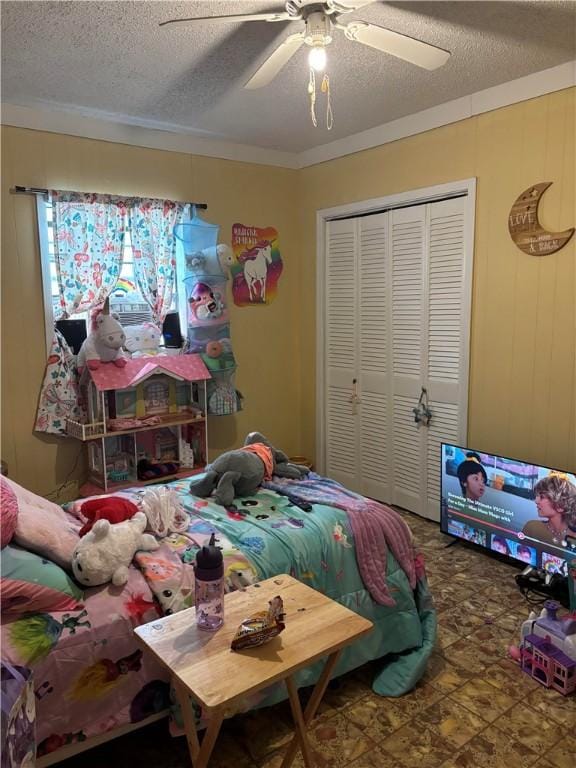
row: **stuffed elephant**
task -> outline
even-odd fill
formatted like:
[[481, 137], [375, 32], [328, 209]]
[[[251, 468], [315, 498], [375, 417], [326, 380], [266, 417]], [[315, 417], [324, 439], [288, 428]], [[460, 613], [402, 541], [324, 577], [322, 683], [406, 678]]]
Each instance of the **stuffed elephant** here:
[[230, 506], [236, 496], [248, 496], [254, 494], [263, 481], [275, 476], [293, 479], [303, 479], [310, 470], [304, 466], [290, 463], [285, 453], [277, 449], [259, 432], [252, 432], [247, 436], [243, 448], [224, 453], [207, 467], [205, 475], [190, 483], [190, 492], [195, 496], [206, 498], [213, 494], [214, 501], [223, 506]]

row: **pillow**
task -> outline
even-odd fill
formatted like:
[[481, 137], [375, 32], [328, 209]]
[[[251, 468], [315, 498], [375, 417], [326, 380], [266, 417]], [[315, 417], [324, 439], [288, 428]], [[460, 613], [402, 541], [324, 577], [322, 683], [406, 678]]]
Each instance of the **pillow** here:
[[0, 571], [1, 594], [0, 601], [2, 613], [14, 615], [31, 612], [45, 612], [75, 610], [83, 598], [83, 593], [67, 574], [59, 566], [35, 554], [13, 545], [7, 545], [2, 552]]
[[71, 570], [72, 554], [79, 540], [78, 531], [80, 527], [77, 521], [56, 504], [45, 499], [29, 491], [7, 478], [6, 479], [16, 496], [18, 504], [18, 518], [14, 538], [15, 543], [26, 549], [50, 560], [66, 569]]
[[0, 547], [3, 549], [10, 541], [13, 537], [17, 525], [18, 509], [18, 503], [15, 495], [12, 489], [4, 477], [0, 476]]

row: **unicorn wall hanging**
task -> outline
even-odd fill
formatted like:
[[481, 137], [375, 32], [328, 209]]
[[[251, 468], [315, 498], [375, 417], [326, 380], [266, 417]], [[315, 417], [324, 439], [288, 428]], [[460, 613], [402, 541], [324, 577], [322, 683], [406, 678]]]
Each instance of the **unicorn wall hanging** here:
[[234, 223], [232, 231], [232, 246], [235, 258], [231, 268], [233, 282], [232, 288], [235, 305], [242, 306], [258, 304], [269, 304], [275, 297], [279, 278], [282, 272], [283, 266], [278, 245], [278, 232], [272, 227], [260, 228]]

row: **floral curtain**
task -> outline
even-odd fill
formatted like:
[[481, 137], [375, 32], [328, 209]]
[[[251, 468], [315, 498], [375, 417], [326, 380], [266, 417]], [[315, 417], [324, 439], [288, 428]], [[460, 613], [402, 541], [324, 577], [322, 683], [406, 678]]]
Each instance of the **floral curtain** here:
[[39, 401], [34, 430], [54, 434], [65, 434], [66, 428], [66, 419], [82, 420], [83, 411], [79, 396], [76, 360], [64, 338], [59, 332], [55, 331], [48, 359]]
[[[112, 196], [60, 191], [51, 191], [55, 260], [62, 316], [66, 317], [102, 307], [118, 280], [122, 262], [123, 242], [127, 218], [127, 209], [124, 200]], [[78, 376], [75, 359], [62, 336], [55, 330], [40, 395], [34, 430], [54, 434], [66, 434], [66, 419], [79, 420], [82, 414], [78, 394]]]
[[127, 215], [126, 203], [121, 199], [108, 195], [53, 191], [52, 195], [55, 261], [58, 279], [61, 307], [65, 317], [102, 306], [116, 284], [121, 270], [123, 244]]
[[160, 327], [171, 306], [175, 287], [176, 259], [176, 239], [174, 235], [174, 226], [181, 222], [183, 213], [186, 206], [181, 203], [165, 200], [143, 199], [133, 201], [130, 211], [130, 230], [134, 256], [134, 269], [137, 285], [143, 297], [152, 310], [153, 322]]
[[[180, 220], [187, 205], [170, 201], [51, 190], [55, 260], [62, 317], [101, 309], [116, 285], [121, 272], [125, 231], [130, 226], [135, 258], [135, 274], [139, 289], [152, 310], [154, 321], [160, 326], [170, 308], [175, 287], [176, 247], [173, 229]], [[55, 333], [39, 400], [35, 429], [46, 433], [66, 434], [66, 419], [79, 419], [78, 378], [75, 361], [63, 338]]]

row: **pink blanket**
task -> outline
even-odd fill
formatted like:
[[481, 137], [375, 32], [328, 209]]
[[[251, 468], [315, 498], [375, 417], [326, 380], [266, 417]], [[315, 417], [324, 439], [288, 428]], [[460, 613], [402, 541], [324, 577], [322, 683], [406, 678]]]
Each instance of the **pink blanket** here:
[[[172, 535], [163, 540], [160, 548], [153, 552], [139, 552], [136, 556], [137, 567], [130, 567], [128, 584], [120, 588], [108, 584], [85, 592], [84, 606], [75, 611], [29, 614], [3, 623], [1, 629], [2, 657], [13, 664], [30, 668], [33, 672], [37, 707], [37, 744], [39, 757], [71, 743], [82, 741], [128, 723], [138, 722], [170, 706], [169, 675], [149, 654], [143, 654], [133, 635], [133, 628], [159, 616], [192, 606], [194, 581], [192, 564], [195, 553], [209, 538], [213, 527], [200, 518], [192, 518], [187, 533]], [[218, 543], [223, 549], [227, 586], [229, 590], [253, 583], [259, 579], [254, 566], [220, 533]], [[69, 508], [71, 514], [78, 514], [83, 499]]]

